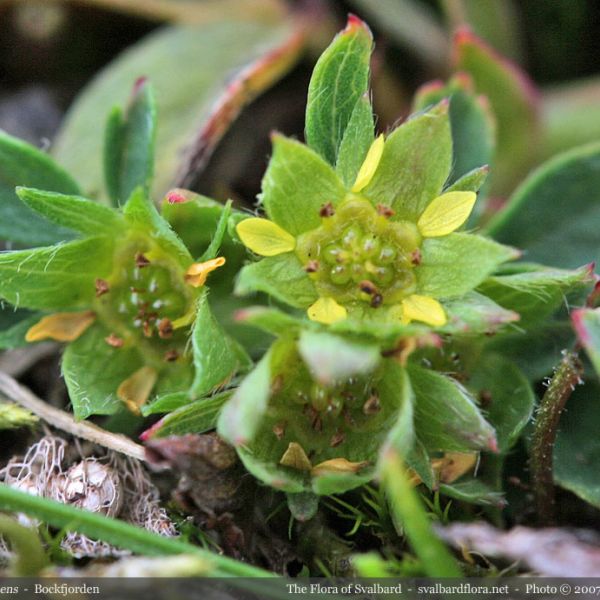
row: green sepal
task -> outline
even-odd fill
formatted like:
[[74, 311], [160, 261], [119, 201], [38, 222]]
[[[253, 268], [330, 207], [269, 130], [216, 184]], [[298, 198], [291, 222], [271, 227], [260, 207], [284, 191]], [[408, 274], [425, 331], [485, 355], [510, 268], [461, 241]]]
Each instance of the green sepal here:
[[374, 123], [373, 110], [367, 94], [357, 100], [340, 144], [336, 167], [336, 171], [341, 180], [348, 189], [352, 187], [362, 164], [374, 139]]
[[69, 195], [23, 187], [19, 187], [15, 189], [19, 198], [30, 208], [51, 222], [89, 236], [106, 235], [112, 235], [117, 236], [125, 230], [125, 222], [122, 216], [115, 210], [82, 197]]
[[442, 451], [497, 450], [497, 443], [493, 427], [484, 419], [475, 401], [465, 388], [454, 380], [439, 373], [416, 366], [408, 367], [411, 383], [415, 396], [415, 427], [417, 436], [429, 451]]
[[271, 360], [273, 352], [271, 348], [263, 357], [241, 384], [221, 412], [217, 425], [218, 432], [223, 438], [236, 447], [245, 446], [252, 440], [260, 427], [262, 419], [267, 407], [271, 391]]
[[439, 87], [427, 84], [417, 92], [413, 106], [414, 110], [421, 110], [446, 98], [450, 98], [450, 106], [449, 113], [453, 144], [453, 154], [452, 169], [448, 181], [452, 184], [477, 168], [491, 163], [494, 154], [495, 142], [495, 124], [493, 115], [484, 101], [476, 94], [471, 77], [465, 73], [459, 73], [450, 80], [447, 85]]
[[53, 310], [85, 308], [89, 306], [95, 294], [95, 279], [106, 277], [112, 272], [114, 241], [107, 237], [103, 236], [73, 241], [65, 244], [37, 249], [8, 252], [0, 255], [0, 296], [15, 306], [40, 310]]
[[524, 428], [530, 420], [535, 403], [535, 396], [530, 384], [519, 368], [510, 360], [499, 354], [486, 352], [473, 364], [469, 365], [470, 378], [468, 384], [469, 390], [476, 396], [486, 400], [483, 407], [487, 420], [495, 429], [498, 449], [499, 453], [506, 453], [514, 446]]
[[461, 191], [469, 191], [478, 192], [486, 181], [489, 174], [489, 167], [485, 164], [484, 166], [474, 169], [465, 174], [444, 190], [444, 192]]
[[273, 137], [273, 153], [262, 182], [262, 191], [260, 199], [270, 219], [292, 235], [298, 235], [321, 225], [320, 208], [330, 201], [335, 207], [344, 197], [347, 192], [332, 166], [306, 145], [276, 133]]
[[299, 353], [307, 366], [312, 376], [319, 384], [327, 386], [355, 375], [360, 375], [372, 372], [381, 360], [379, 347], [374, 344], [353, 342], [329, 333], [306, 330], [300, 334], [298, 345]]
[[305, 132], [307, 143], [332, 165], [336, 164], [339, 149], [356, 103], [368, 90], [370, 56], [373, 44], [372, 35], [366, 24], [355, 16], [350, 16], [346, 28], [337, 35], [320, 57], [314, 69], [309, 86], [307, 103]]
[[21, 202], [15, 194], [15, 187], [21, 185], [68, 194], [79, 194], [79, 189], [74, 180], [45, 153], [25, 142], [0, 131], [0, 238], [31, 246], [48, 245], [71, 239], [76, 236], [71, 230], [51, 224], [37, 215]]
[[420, 478], [422, 482], [429, 490], [433, 490], [434, 486], [437, 486], [437, 478], [434, 472], [430, 455], [422, 442], [416, 437], [411, 451], [406, 458], [406, 463]]
[[212, 313], [208, 300], [208, 292], [205, 288], [197, 303], [196, 316], [191, 336], [195, 374], [190, 390], [191, 397], [199, 397], [207, 394], [215, 389], [226, 385], [239, 370], [250, 367], [251, 361], [241, 346], [224, 332]]
[[104, 341], [110, 332], [96, 322], [76, 340], [68, 345], [63, 355], [62, 371], [72, 405], [74, 414], [77, 419], [84, 419], [92, 415], [112, 415], [122, 409], [123, 404], [116, 394], [118, 386], [143, 365], [143, 360], [138, 349], [130, 345], [119, 348], [113, 348]]
[[228, 200], [222, 209], [222, 211], [213, 234], [210, 244], [202, 255], [198, 258], [198, 262], [202, 262], [210, 260], [217, 256], [227, 233], [228, 225], [232, 212], [232, 201]]
[[286, 498], [288, 507], [293, 518], [301, 522], [305, 522], [313, 518], [317, 512], [319, 504], [319, 496], [311, 492], [303, 492], [299, 493], [287, 493]]
[[448, 112], [448, 103], [445, 101], [428, 111], [415, 116], [394, 130], [386, 140], [380, 163], [369, 185], [361, 193], [374, 204], [382, 204], [391, 207], [395, 212], [393, 219], [406, 219], [414, 222], [432, 200], [440, 194], [449, 174], [452, 160], [452, 142]]
[[16, 404], [8, 402], [0, 402], [0, 431], [9, 430], [25, 427], [33, 427], [40, 419], [24, 408]]
[[455, 335], [475, 335], [483, 333], [489, 334], [494, 333], [506, 325], [519, 321], [520, 317], [518, 313], [504, 308], [483, 294], [472, 291], [463, 296], [446, 301], [444, 306], [449, 322], [438, 331]]
[[425, 239], [422, 246], [422, 264], [415, 268], [419, 293], [441, 299], [460, 296], [472, 290], [480, 284], [504, 262], [517, 258], [521, 255], [514, 249], [497, 243], [489, 239], [471, 234], [453, 233], [443, 237]]
[[592, 269], [588, 266], [572, 271], [535, 266], [535, 270], [509, 275], [496, 275], [485, 280], [478, 288], [481, 292], [502, 306], [520, 314], [520, 327], [528, 327], [534, 324], [544, 321], [558, 309], [564, 302], [565, 296], [572, 292], [583, 289], [592, 284], [593, 280]]
[[192, 258], [187, 248], [170, 226], [166, 220], [161, 217], [156, 208], [142, 187], [138, 187], [133, 192], [123, 208], [123, 213], [129, 225], [142, 231], [158, 243], [160, 247], [183, 267], [187, 267], [192, 262]]
[[184, 435], [190, 433], [204, 433], [216, 427], [219, 414], [223, 406], [231, 397], [233, 393], [230, 389], [213, 396], [189, 403], [189, 396], [186, 404], [173, 410], [165, 401], [161, 403], [160, 398], [154, 402], [142, 408], [142, 412], [145, 416], [156, 413], [169, 412], [166, 416], [161, 419], [141, 436], [144, 441], [150, 439], [168, 437], [172, 435]]
[[297, 308], [308, 308], [318, 297], [315, 287], [296, 255], [292, 252], [270, 257], [266, 257], [256, 262], [243, 267], [238, 276], [234, 292], [240, 296], [259, 291], [264, 292], [285, 303]]
[[108, 194], [114, 206], [118, 206], [124, 204], [136, 188], [141, 186], [146, 194], [149, 195], [154, 165], [154, 146], [156, 134], [156, 107], [152, 87], [143, 79], [136, 82], [129, 104], [124, 114], [119, 108], [113, 109], [109, 116], [106, 127], [103, 157], [105, 182]]
[[305, 319], [301, 319], [275, 308], [262, 306], [253, 306], [240, 310], [236, 315], [236, 321], [256, 327], [267, 333], [277, 336], [295, 334], [301, 328], [311, 328], [311, 326], [318, 327], [318, 325]]

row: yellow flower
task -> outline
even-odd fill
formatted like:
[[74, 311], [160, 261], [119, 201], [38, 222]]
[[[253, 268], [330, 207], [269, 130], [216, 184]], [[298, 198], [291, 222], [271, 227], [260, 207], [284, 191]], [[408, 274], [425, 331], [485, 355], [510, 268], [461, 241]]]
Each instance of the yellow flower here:
[[[408, 247], [414, 251], [414, 263], [404, 265], [404, 275], [420, 262], [420, 245], [423, 239], [446, 236], [455, 231], [467, 221], [476, 200], [476, 193], [469, 191], [453, 191], [444, 193], [432, 200], [419, 217], [416, 223], [387, 221], [393, 214], [378, 205], [376, 213], [372, 203], [359, 194], [369, 185], [378, 169], [383, 154], [385, 142], [384, 135], [379, 135], [369, 149], [346, 199], [335, 208], [330, 204], [323, 207], [321, 216], [326, 222], [322, 228], [326, 235], [313, 239], [313, 253], [308, 253], [309, 262], [305, 267], [308, 276], [320, 267], [314, 255], [328, 250], [330, 255], [341, 256], [345, 253], [346, 266], [340, 263], [326, 293], [324, 289], [318, 289], [320, 297], [306, 310], [310, 319], [327, 325], [346, 319], [349, 313], [345, 305], [351, 300], [345, 290], [348, 267], [352, 260], [364, 261], [366, 255], [358, 259], [350, 252], [339, 249], [339, 240], [329, 239], [342, 229], [347, 232], [353, 227], [369, 219], [377, 224], [366, 233], [367, 243], [378, 244], [377, 236], [388, 245], [387, 252], [406, 253]], [[242, 243], [253, 252], [261, 256], [271, 257], [295, 251], [300, 256], [303, 242], [277, 224], [265, 218], [248, 218], [238, 223], [236, 230]], [[445, 310], [437, 299], [418, 294], [418, 282], [405, 286], [406, 293], [389, 311], [390, 318], [405, 323], [417, 321], [436, 327], [444, 326], [447, 321]], [[392, 262], [378, 264], [372, 259], [366, 258], [364, 280], [358, 282], [358, 288], [363, 292], [362, 299], [370, 302], [371, 307], [379, 307], [383, 299], [378, 287], [372, 280], [378, 273], [383, 286], [392, 287], [392, 294], [399, 295], [393, 277], [402, 275], [395, 271]], [[333, 223], [344, 210], [348, 213], [354, 211], [350, 219], [342, 215], [340, 230], [336, 230]], [[408, 272], [408, 281], [415, 281], [415, 274]], [[392, 244], [399, 243], [398, 248], [389, 250], [390, 239]], [[336, 296], [336, 289], [343, 290]], [[390, 284], [390, 268], [392, 280]]]

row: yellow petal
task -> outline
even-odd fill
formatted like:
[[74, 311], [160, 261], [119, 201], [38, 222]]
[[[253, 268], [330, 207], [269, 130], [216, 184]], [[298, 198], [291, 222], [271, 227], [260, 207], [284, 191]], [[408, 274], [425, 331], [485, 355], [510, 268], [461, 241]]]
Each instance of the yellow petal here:
[[473, 192], [449, 192], [436, 198], [430, 203], [422, 214], [418, 221], [418, 227], [421, 234], [425, 237], [435, 237], [447, 235], [457, 229], [466, 222], [473, 208], [477, 195]]
[[307, 312], [309, 319], [325, 324], [331, 324], [344, 319], [347, 317], [347, 310], [332, 298], [326, 297], [321, 297], [308, 308]]
[[444, 309], [440, 303], [431, 297], [413, 294], [402, 301], [403, 316], [403, 320], [406, 324], [412, 321], [419, 321], [434, 326], [442, 326], [446, 324], [447, 318]]
[[311, 463], [309, 459], [301, 445], [295, 442], [290, 442], [287, 449], [280, 460], [281, 465], [303, 471], [310, 471], [312, 467]]
[[293, 251], [296, 245], [296, 240], [292, 235], [268, 219], [256, 218], [250, 218], [242, 221], [236, 226], [236, 230], [243, 244], [252, 251], [262, 256], [273, 256], [288, 252]]
[[359, 192], [367, 186], [371, 181], [379, 165], [384, 147], [384, 135], [380, 134], [371, 145], [358, 173], [354, 184], [351, 191], [356, 193]]
[[478, 456], [476, 453], [462, 453], [452, 452], [450, 453], [445, 453], [442, 458], [432, 460], [432, 465], [435, 472], [438, 473], [438, 477], [440, 482], [449, 484], [455, 481], [465, 474], [473, 470], [477, 464]]
[[130, 411], [136, 414], [140, 414], [140, 407], [146, 403], [155, 384], [157, 379], [157, 373], [152, 367], [144, 366], [137, 370], [128, 378], [121, 383], [117, 390], [117, 396], [127, 407]]
[[49, 339], [64, 342], [68, 342], [76, 340], [96, 319], [95, 313], [91, 311], [84, 311], [82, 312], [69, 312], [52, 314], [43, 318], [28, 330], [25, 337], [26, 341], [33, 342]]
[[201, 263], [195, 263], [190, 266], [186, 272], [184, 279], [190, 285], [194, 287], [200, 287], [205, 284], [208, 274], [218, 268], [225, 264], [225, 257], [218, 257]]
[[335, 459], [331, 459], [318, 464], [312, 469], [311, 474], [314, 476], [331, 473], [355, 473], [369, 465], [368, 461], [352, 462], [344, 458], [337, 458]]

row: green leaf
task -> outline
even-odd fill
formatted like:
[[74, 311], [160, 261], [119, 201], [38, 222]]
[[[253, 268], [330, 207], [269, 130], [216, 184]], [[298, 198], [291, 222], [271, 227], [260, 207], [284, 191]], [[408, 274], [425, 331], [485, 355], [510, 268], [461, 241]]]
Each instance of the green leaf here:
[[600, 474], [598, 467], [600, 456], [600, 440], [598, 433], [600, 426], [600, 411], [598, 411], [598, 400], [600, 396], [600, 386], [595, 382], [587, 382], [583, 387], [577, 388], [569, 399], [568, 408], [561, 416], [560, 426], [554, 450], [554, 479], [562, 487], [569, 490], [595, 507], [600, 508]]
[[236, 319], [239, 322], [257, 327], [270, 334], [277, 336], [293, 333], [302, 327], [311, 327], [311, 322], [293, 316], [275, 308], [260, 306], [252, 306], [237, 312]]
[[236, 284], [235, 290], [236, 294], [243, 295], [258, 291], [264, 292], [285, 303], [298, 308], [308, 308], [318, 297], [314, 286], [295, 254], [290, 252], [276, 256], [268, 257], [246, 266], [240, 272]]
[[298, 345], [299, 351], [313, 378], [323, 386], [333, 385], [337, 381], [344, 380], [354, 375], [363, 375], [373, 371], [381, 359], [378, 345], [352, 342], [341, 337], [322, 332], [306, 330], [300, 334]]
[[394, 130], [386, 140], [380, 163], [369, 185], [363, 190], [363, 194], [375, 204], [380, 203], [391, 207], [396, 213], [395, 218], [416, 221], [426, 207], [442, 190], [450, 171], [452, 156], [452, 142], [448, 112], [448, 103], [445, 101], [425, 113], [415, 116]]
[[0, 253], [0, 296], [15, 306], [41, 310], [75, 309], [89, 307], [95, 294], [95, 279], [107, 277], [112, 270], [114, 241], [106, 237], [95, 237], [46, 248]]
[[103, 340], [111, 333], [99, 324], [94, 324], [76, 340], [68, 345], [63, 355], [62, 370], [72, 404], [74, 414], [77, 419], [84, 419], [92, 415], [108, 415], [116, 413], [124, 406], [116, 394], [118, 386], [144, 364], [138, 349], [131, 346], [118, 348], [112, 347]]
[[471, 234], [455, 233], [443, 237], [425, 239], [422, 246], [422, 264], [415, 269], [419, 293], [442, 299], [460, 296], [475, 288], [504, 262], [518, 257], [518, 253], [512, 248], [501, 245], [489, 239]]
[[440, 492], [449, 497], [460, 501], [483, 506], [490, 506], [498, 508], [503, 508], [506, 504], [503, 493], [494, 490], [487, 484], [477, 479], [467, 479], [451, 484], [440, 484], [439, 488]]
[[447, 96], [450, 100], [449, 114], [453, 145], [452, 162], [452, 167], [448, 182], [452, 184], [467, 174], [484, 165], [488, 165], [492, 162], [495, 146], [495, 125], [493, 117], [484, 101], [475, 92], [472, 80], [468, 75], [463, 73], [453, 77], [445, 87], [434, 84], [425, 85], [417, 93], [414, 104], [415, 110], [421, 110], [440, 101]]
[[515, 444], [524, 427], [528, 423], [532, 413], [535, 401], [535, 396], [529, 383], [517, 366], [511, 361], [498, 354], [486, 353], [469, 370], [471, 377], [468, 384], [470, 390], [481, 399], [485, 398], [484, 408], [487, 419], [495, 429], [499, 452], [505, 453]]
[[271, 391], [271, 363], [272, 351], [270, 350], [263, 357], [251, 373], [245, 378], [232, 397], [223, 408], [219, 417], [217, 428], [220, 435], [231, 444], [237, 447], [246, 445], [254, 436], [260, 427], [263, 416], [266, 410]]
[[497, 444], [493, 428], [483, 417], [472, 396], [457, 382], [439, 373], [411, 365], [409, 369], [410, 380], [415, 394], [415, 422], [416, 434], [428, 450], [452, 451], [485, 450], [496, 450]]
[[152, 88], [144, 78], [135, 83], [125, 114], [119, 109], [115, 109], [110, 113], [106, 129], [104, 148], [104, 172], [106, 187], [110, 198], [115, 206], [123, 205], [134, 190], [140, 186], [149, 195], [154, 163], [154, 146], [156, 131], [156, 106]]
[[538, 122], [538, 97], [534, 85], [516, 65], [505, 60], [469, 31], [463, 29], [455, 35], [456, 68], [470, 74], [474, 81], [477, 92], [487, 96], [497, 120], [497, 140], [498, 144], [493, 177], [493, 194], [505, 194], [527, 169], [532, 160], [532, 147], [536, 147]]
[[340, 144], [336, 167], [336, 172], [346, 187], [350, 189], [353, 185], [361, 166], [374, 139], [374, 125], [373, 110], [369, 98], [365, 95], [357, 100]]
[[518, 313], [520, 317], [519, 326], [527, 328], [532, 325], [545, 320], [559, 308], [565, 301], [565, 297], [568, 293], [585, 287], [592, 282], [592, 274], [588, 266], [574, 271], [538, 267], [535, 271], [503, 276], [494, 276], [487, 279], [478, 287], [480, 291], [502, 306]]
[[5, 133], [0, 130], [0, 238], [32, 246], [47, 245], [74, 238], [73, 231], [50, 224], [44, 219], [38, 216], [18, 199], [15, 193], [16, 186], [29, 186], [69, 194], [78, 194], [79, 190], [77, 185], [65, 171], [53, 162], [49, 156], [32, 146]]
[[142, 187], [137, 187], [123, 208], [123, 213], [127, 221], [132, 227], [136, 227], [147, 233], [173, 258], [177, 260], [183, 267], [187, 267], [192, 262], [192, 258], [187, 248], [170, 226], [160, 215]]
[[444, 190], [445, 192], [460, 191], [471, 191], [475, 192], [479, 191], [487, 179], [489, 172], [489, 166], [482, 166], [465, 174]]
[[[233, 391], [227, 390], [216, 395], [189, 403], [189, 395], [187, 404], [174, 410], [160, 420], [141, 436], [144, 441], [150, 439], [167, 437], [173, 435], [184, 435], [190, 433], [203, 433], [216, 427], [220, 411], [225, 403], [231, 398]], [[165, 412], [171, 408], [164, 403], [160, 404], [160, 399], [148, 405], [146, 410], [142, 409], [144, 416], [158, 412]]]
[[592, 224], [600, 223], [600, 144], [596, 143], [569, 151], [552, 159], [534, 171], [515, 192], [504, 209], [488, 225], [487, 232], [502, 242], [515, 245], [525, 250], [529, 260], [564, 268], [575, 268], [592, 261], [600, 262], [600, 246]]
[[205, 395], [217, 388], [227, 384], [238, 370], [243, 366], [248, 366], [250, 362], [243, 349], [231, 338], [227, 336], [213, 315], [208, 302], [208, 292], [205, 290], [199, 299], [197, 305], [197, 311], [191, 338], [192, 342], [195, 377], [189, 392], [197, 397]]
[[[102, 166], [103, 140], [98, 134], [98, 120], [103, 121], [109, 107], [126, 104], [130, 88], [140, 75], [145, 75], [155, 90], [159, 120], [157, 125], [155, 174], [151, 198], [159, 199], [172, 187], [185, 184], [186, 175], [197, 170], [198, 160], [207, 157], [241, 108], [276, 80], [290, 68], [302, 47], [302, 39], [294, 25], [288, 21], [262, 22], [257, 19], [234, 19], [229, 15], [194, 26], [166, 27], [156, 30], [125, 51], [103, 69], [82, 92], [71, 108], [53, 148], [54, 156], [77, 177], [88, 196], [104, 198]], [[16, 183], [44, 188], [34, 182]], [[75, 190], [55, 190], [76, 194]]]
[[30, 188], [18, 187], [16, 191], [20, 199], [28, 206], [49, 221], [77, 232], [88, 235], [115, 235], [125, 230], [125, 223], [121, 215], [114, 210], [107, 207], [78, 196], [67, 195]]
[[320, 57], [314, 69], [309, 86], [306, 115], [306, 123], [305, 132], [307, 143], [326, 160], [332, 165], [336, 164], [340, 146], [357, 101], [368, 91], [369, 65], [373, 42], [372, 35], [366, 24], [352, 14], [345, 29], [337, 35], [333, 41]]
[[62, 372], [76, 419], [85, 419], [92, 415], [113, 415], [123, 408], [123, 404], [116, 394], [118, 386], [144, 364], [138, 351], [133, 347], [115, 349], [107, 344], [104, 340], [110, 333], [100, 325], [96, 324], [91, 327], [79, 338], [66, 347], [61, 364]]
[[579, 343], [584, 347], [597, 373], [600, 377], [600, 308], [594, 309], [579, 309], [573, 312], [571, 316], [574, 328], [576, 332]]
[[278, 134], [273, 137], [273, 154], [263, 179], [260, 200], [272, 220], [294, 236], [319, 226], [321, 222], [320, 208], [329, 201], [335, 206], [344, 198], [346, 191], [333, 168], [311, 149], [302, 143]]

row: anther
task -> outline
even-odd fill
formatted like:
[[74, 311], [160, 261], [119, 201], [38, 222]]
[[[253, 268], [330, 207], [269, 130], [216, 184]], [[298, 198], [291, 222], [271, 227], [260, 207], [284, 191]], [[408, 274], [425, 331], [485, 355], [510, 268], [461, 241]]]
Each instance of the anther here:
[[111, 333], [111, 334], [104, 338], [104, 340], [108, 345], [113, 347], [115, 348], [119, 348], [123, 346], [124, 342], [124, 340], [113, 333]]
[[370, 306], [373, 308], [378, 308], [383, 302], [383, 297], [380, 293], [376, 293], [374, 294], [373, 294], [370, 302]]
[[176, 361], [179, 357], [179, 353], [176, 349], [172, 349], [165, 352], [164, 356], [164, 360], [167, 362], [172, 362]]
[[325, 203], [327, 204], [322, 205], [319, 211], [319, 216], [325, 218], [330, 217], [334, 215], [335, 214], [335, 210], [332, 203], [330, 202]]
[[306, 264], [304, 268], [305, 272], [309, 273], [313, 273], [317, 271], [318, 271], [319, 267], [320, 266], [318, 261], [316, 260], [309, 260], [307, 264]]
[[367, 400], [364, 404], [362, 409], [364, 414], [368, 416], [376, 414], [381, 410], [380, 397], [376, 394], [372, 394]]
[[109, 292], [110, 290], [109, 284], [106, 280], [99, 278], [98, 277], [95, 281], [95, 285], [96, 297], [99, 297]]
[[286, 423], [284, 422], [279, 422], [274, 425], [272, 429], [273, 432], [280, 442], [283, 438], [285, 434], [286, 428]]
[[377, 213], [381, 216], [385, 217], [386, 218], [390, 218], [394, 216], [395, 212], [391, 207], [381, 204], [377, 204], [376, 209]]
[[345, 434], [341, 431], [338, 430], [332, 437], [330, 441], [330, 446], [334, 448], [342, 444], [345, 440]]
[[420, 249], [416, 248], [418, 249], [413, 250], [411, 254], [411, 263], [415, 266], [417, 266], [421, 264], [422, 259], [422, 255]]
[[135, 263], [138, 268], [143, 268], [149, 265], [150, 263], [149, 259], [142, 253], [141, 252], [137, 252], [134, 257]]
[[359, 289], [363, 292], [369, 295], [373, 296], [377, 294], [378, 292], [377, 288], [371, 281], [367, 280], [362, 280], [359, 284]]
[[166, 339], [172, 337], [173, 333], [173, 326], [171, 320], [167, 318], [162, 318], [157, 324], [158, 335], [162, 339]]

